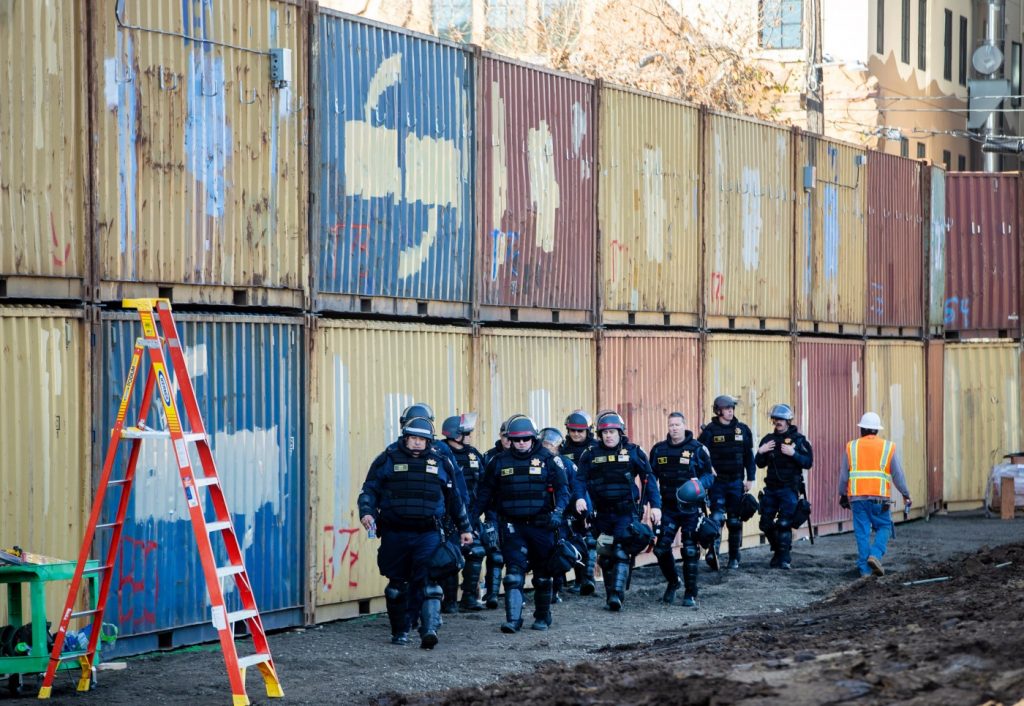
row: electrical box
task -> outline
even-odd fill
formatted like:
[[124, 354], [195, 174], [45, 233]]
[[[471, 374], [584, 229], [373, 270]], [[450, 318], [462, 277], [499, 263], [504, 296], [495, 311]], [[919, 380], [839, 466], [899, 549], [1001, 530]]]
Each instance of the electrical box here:
[[854, 159], [856, 167], [863, 167], [867, 165], [868, 159], [867, 155], [856, 155]]
[[815, 187], [816, 177], [816, 167], [813, 165], [806, 165], [803, 169], [803, 187], [805, 191], [811, 190]]
[[275, 88], [283, 88], [289, 85], [291, 77], [292, 67], [292, 51], [288, 48], [274, 48], [270, 50], [270, 76], [271, 82]]

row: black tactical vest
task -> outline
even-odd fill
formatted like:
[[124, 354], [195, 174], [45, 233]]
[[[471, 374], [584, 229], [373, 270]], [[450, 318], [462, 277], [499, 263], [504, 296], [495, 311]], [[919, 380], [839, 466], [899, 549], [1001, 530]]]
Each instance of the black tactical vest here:
[[633, 512], [635, 508], [633, 498], [635, 487], [632, 472], [632, 461], [628, 450], [624, 445], [614, 449], [609, 449], [602, 444], [590, 450], [590, 465], [587, 481], [587, 489], [598, 512], [625, 514]]
[[687, 480], [698, 477], [701, 467], [698, 454], [702, 453], [700, 442], [689, 435], [680, 445], [673, 445], [667, 440], [658, 443], [651, 451], [650, 464], [658, 480], [663, 503], [666, 510], [675, 510], [677, 506], [676, 492]]
[[589, 436], [582, 444], [575, 444], [568, 438], [565, 439], [559, 450], [559, 453], [578, 464], [583, 452], [596, 446], [595, 440]]
[[536, 453], [529, 457], [520, 458], [511, 452], [500, 454], [495, 463], [495, 472], [498, 485], [497, 493], [499, 514], [511, 521], [529, 521], [543, 512], [550, 511], [553, 507], [553, 498], [547, 477], [545, 462], [550, 455], [546, 453]]
[[388, 525], [413, 529], [423, 528], [428, 530], [433, 524], [433, 520], [444, 513], [444, 493], [445, 481], [442, 477], [441, 460], [432, 454], [415, 457], [402, 453], [389, 454], [392, 464], [391, 472], [384, 477], [386, 481], [383, 485], [381, 502], [382, 518]]
[[741, 479], [745, 476], [744, 455], [744, 441], [743, 426], [735, 420], [728, 425], [722, 425], [716, 417], [707, 424], [701, 436], [710, 453], [712, 464], [720, 479], [727, 481]]
[[776, 447], [768, 456], [767, 472], [765, 476], [765, 486], [769, 488], [778, 488], [787, 487], [798, 491], [803, 475], [803, 469], [795, 459], [782, 453], [780, 448], [784, 445], [794, 445], [799, 449], [805, 442], [805, 438], [797, 430], [796, 426], [790, 426], [788, 430], [782, 434], [772, 433], [766, 436], [766, 440], [771, 439], [775, 441]]
[[457, 450], [449, 444], [449, 447], [463, 473], [468, 493], [471, 499], [475, 497], [477, 488], [483, 468], [483, 460], [479, 452], [471, 446], [465, 446], [461, 449]]

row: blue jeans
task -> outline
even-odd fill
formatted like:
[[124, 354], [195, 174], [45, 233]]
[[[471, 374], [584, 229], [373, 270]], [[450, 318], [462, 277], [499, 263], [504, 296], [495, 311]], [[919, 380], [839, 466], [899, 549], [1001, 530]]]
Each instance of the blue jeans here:
[[[861, 575], [872, 573], [866, 561], [870, 555], [880, 559], [885, 555], [888, 541], [892, 532], [892, 522], [888, 506], [871, 500], [864, 500], [852, 499], [850, 504], [853, 516], [854, 531], [858, 549], [858, 557], [857, 566]], [[874, 541], [870, 540], [872, 529], [875, 533]]]

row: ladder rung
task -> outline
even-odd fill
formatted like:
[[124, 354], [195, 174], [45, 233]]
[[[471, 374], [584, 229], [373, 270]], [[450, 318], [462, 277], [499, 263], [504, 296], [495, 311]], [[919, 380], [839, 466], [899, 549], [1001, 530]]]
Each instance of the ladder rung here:
[[119, 486], [126, 485], [129, 481], [126, 478], [108, 481], [108, 486]]
[[76, 651], [64, 652], [60, 655], [59, 660], [63, 661], [72, 659], [76, 659], [80, 657], [85, 657], [88, 655], [88, 651], [83, 651], [75, 650]]
[[[127, 427], [122, 429], [121, 437], [127, 439], [156, 439], [161, 438], [166, 439], [171, 437], [170, 432], [166, 430], [144, 429], [140, 429], [137, 427]], [[185, 432], [181, 435], [186, 442], [193, 442], [206, 440], [207, 436], [203, 433]]]
[[216, 476], [206, 476], [202, 477], [195, 478], [195, 483], [196, 487], [204, 487], [216, 484], [219, 482], [219, 478]]
[[95, 529], [106, 529], [116, 527], [123, 523], [120, 522], [113, 522], [109, 523], [103, 523], [95, 525]]
[[234, 623], [258, 616], [258, 610], [243, 609], [241, 610], [227, 613], [227, 623]]
[[268, 653], [258, 653], [238, 658], [238, 665], [241, 670], [254, 665], [270, 661], [271, 657]]
[[72, 619], [84, 616], [91, 615], [98, 613], [100, 609], [91, 609], [87, 610], [72, 612], [70, 617]]
[[211, 533], [217, 531], [222, 531], [228, 529], [232, 527], [232, 523], [229, 521], [217, 521], [215, 522], [207, 523], [206, 527], [208, 532]]
[[227, 577], [233, 575], [244, 573], [244, 565], [240, 564], [238, 565], [231, 565], [217, 568], [216, 572], [218, 577], [221, 578]]

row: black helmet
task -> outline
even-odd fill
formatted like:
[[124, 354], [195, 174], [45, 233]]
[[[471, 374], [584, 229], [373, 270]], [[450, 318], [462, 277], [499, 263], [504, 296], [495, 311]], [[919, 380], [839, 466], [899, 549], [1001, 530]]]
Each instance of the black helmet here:
[[525, 415], [518, 414], [514, 414], [501, 423], [499, 430], [499, 436], [507, 436], [508, 426], [512, 421]]
[[535, 439], [538, 435], [538, 430], [534, 422], [530, 417], [523, 415], [517, 415], [509, 420], [507, 425], [506, 436], [510, 439]]
[[589, 415], [583, 409], [577, 409], [570, 413], [565, 420], [565, 427], [569, 430], [576, 430], [589, 431], [593, 422]]
[[564, 442], [564, 437], [561, 431], [552, 427], [547, 427], [540, 430], [539, 437], [542, 443], [551, 444], [555, 446], [559, 446]]
[[792, 409], [789, 405], [783, 404], [776, 404], [769, 410], [769, 417], [772, 419], [780, 419], [790, 421], [795, 417]]
[[722, 410], [728, 408], [735, 408], [739, 401], [737, 398], [724, 394], [716, 397], [713, 402], [713, 413], [717, 415]]
[[617, 412], [609, 411], [598, 417], [596, 426], [598, 432], [610, 429], [616, 429], [623, 435], [627, 432], [624, 420]]
[[462, 432], [460, 428], [460, 416], [452, 416], [445, 419], [442, 425], [441, 432], [443, 436], [449, 439], [455, 440], [462, 436]]
[[410, 419], [417, 417], [425, 418], [432, 422], [435, 420], [434, 413], [431, 407], [425, 403], [416, 402], [405, 409], [402, 413], [400, 419], [400, 424], [404, 426]]
[[745, 522], [753, 517], [759, 510], [759, 504], [756, 498], [751, 493], [745, 493], [740, 500], [740, 519]]
[[697, 478], [691, 478], [681, 485], [676, 492], [676, 497], [678, 501], [683, 507], [684, 511], [692, 511], [702, 505], [707, 496], [707, 491]]
[[429, 419], [421, 417], [416, 417], [406, 421], [402, 428], [402, 436], [414, 436], [423, 438], [434, 441], [434, 428], [432, 423]]

